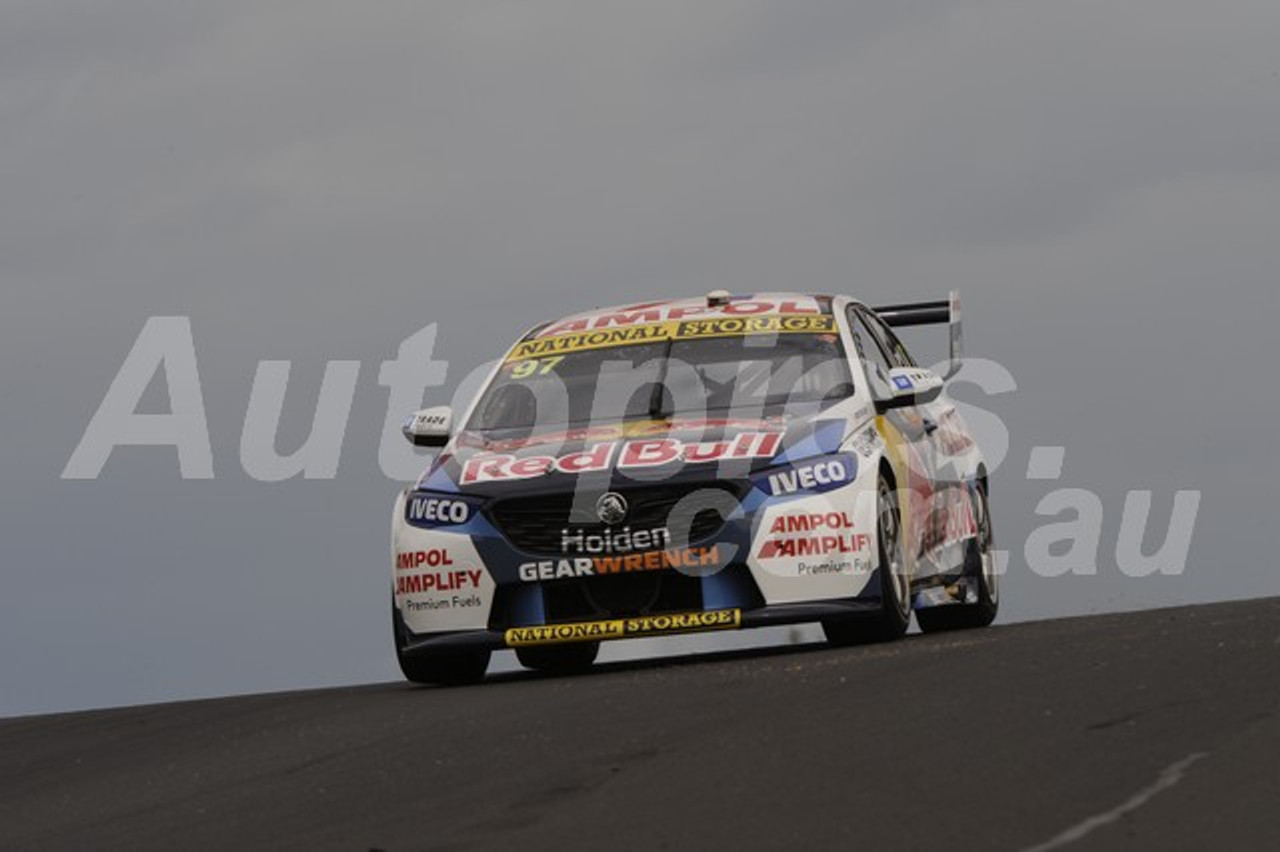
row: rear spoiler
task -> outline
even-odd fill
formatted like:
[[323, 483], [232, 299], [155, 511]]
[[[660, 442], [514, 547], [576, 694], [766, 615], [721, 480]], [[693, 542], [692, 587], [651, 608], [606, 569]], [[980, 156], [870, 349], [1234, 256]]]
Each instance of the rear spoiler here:
[[950, 368], [944, 379], [949, 380], [959, 372], [963, 356], [963, 338], [959, 290], [953, 290], [947, 300], [895, 305], [873, 308], [874, 312], [888, 325], [894, 328], [947, 324], [950, 332]]

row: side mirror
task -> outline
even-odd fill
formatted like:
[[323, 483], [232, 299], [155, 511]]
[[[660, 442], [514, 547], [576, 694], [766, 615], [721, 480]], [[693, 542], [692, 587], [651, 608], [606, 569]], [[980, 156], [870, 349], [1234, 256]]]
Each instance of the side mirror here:
[[944, 388], [944, 380], [931, 370], [921, 368], [900, 367], [891, 369], [888, 376], [888, 389], [891, 395], [884, 399], [877, 400], [877, 407], [886, 410], [928, 403], [938, 398]]
[[408, 441], [416, 447], [443, 447], [449, 442], [452, 429], [452, 409], [448, 406], [438, 406], [417, 412], [408, 418], [402, 429], [403, 433]]

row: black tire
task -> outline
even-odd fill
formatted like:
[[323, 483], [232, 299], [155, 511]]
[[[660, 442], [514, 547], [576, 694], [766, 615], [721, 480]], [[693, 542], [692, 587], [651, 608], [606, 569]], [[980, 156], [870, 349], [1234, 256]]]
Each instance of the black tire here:
[[397, 653], [400, 669], [407, 680], [418, 684], [460, 685], [476, 683], [484, 678], [490, 658], [490, 651], [454, 652], [410, 657]]
[[995, 570], [994, 543], [986, 483], [978, 483], [971, 488], [972, 492], [979, 535], [970, 542], [966, 555], [964, 572], [966, 577], [977, 580], [978, 600], [972, 604], [953, 604], [919, 610], [916, 614], [917, 621], [923, 633], [931, 633], [987, 627], [996, 619], [999, 606], [998, 578]]
[[593, 664], [598, 654], [600, 642], [581, 642], [564, 645], [519, 647], [515, 649], [517, 658], [523, 667], [544, 672], [558, 674], [566, 674], [587, 671]]
[[876, 615], [853, 618], [825, 620], [822, 625], [826, 638], [831, 644], [845, 645], [892, 641], [901, 638], [908, 628], [911, 614], [910, 581], [906, 574], [906, 564], [902, 553], [900, 508], [897, 492], [882, 473], [878, 482], [877, 516], [880, 566], [879, 573], [883, 606]]
[[406, 655], [402, 649], [402, 624], [399, 613], [393, 608], [393, 640], [398, 663], [404, 677], [409, 681], [420, 684], [459, 685], [480, 682], [486, 673], [491, 654], [490, 650], [474, 651], [454, 651], [438, 653]]

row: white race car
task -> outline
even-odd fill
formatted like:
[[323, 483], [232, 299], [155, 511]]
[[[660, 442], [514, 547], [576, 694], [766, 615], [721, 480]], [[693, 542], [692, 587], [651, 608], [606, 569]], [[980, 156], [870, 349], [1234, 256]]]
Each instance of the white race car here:
[[527, 668], [567, 671], [591, 666], [603, 640], [818, 621], [835, 644], [891, 640], [904, 635], [913, 609], [923, 631], [988, 626], [997, 614], [998, 597], [985, 461], [955, 407], [943, 395], [945, 378], [916, 364], [892, 328], [928, 324], [950, 325], [953, 375], [961, 360], [959, 299], [872, 309], [849, 297], [770, 293], [736, 296], [718, 290], [700, 299], [655, 302], [594, 311], [538, 326], [511, 347], [477, 398], [459, 418], [447, 407], [417, 412], [404, 426], [411, 443], [441, 450], [422, 477], [396, 500], [392, 542], [393, 631], [397, 658], [408, 680], [456, 684], [483, 678], [492, 650], [511, 647]]

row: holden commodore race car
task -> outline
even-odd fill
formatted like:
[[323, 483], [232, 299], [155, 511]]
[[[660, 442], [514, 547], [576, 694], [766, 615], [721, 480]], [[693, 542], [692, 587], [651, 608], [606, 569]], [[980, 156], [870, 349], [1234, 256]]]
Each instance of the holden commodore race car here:
[[[945, 381], [959, 369], [962, 341], [958, 293], [940, 301], [872, 309], [850, 297], [780, 293], [734, 295], [718, 290], [700, 299], [661, 301], [586, 312], [534, 327], [505, 353], [482, 390], [459, 417], [447, 406], [416, 412], [403, 427], [413, 444], [440, 450], [425, 472], [395, 503], [392, 540], [392, 618], [396, 654], [405, 677], [414, 682], [457, 683], [482, 679], [493, 650], [510, 648], [528, 668], [566, 672], [591, 666], [602, 641], [813, 622], [836, 644], [893, 640], [904, 635], [913, 612], [923, 632], [987, 626], [997, 614], [998, 593], [984, 459], [955, 406], [943, 394]], [[893, 329], [933, 324], [950, 326], [951, 364], [945, 377], [917, 364]]]

